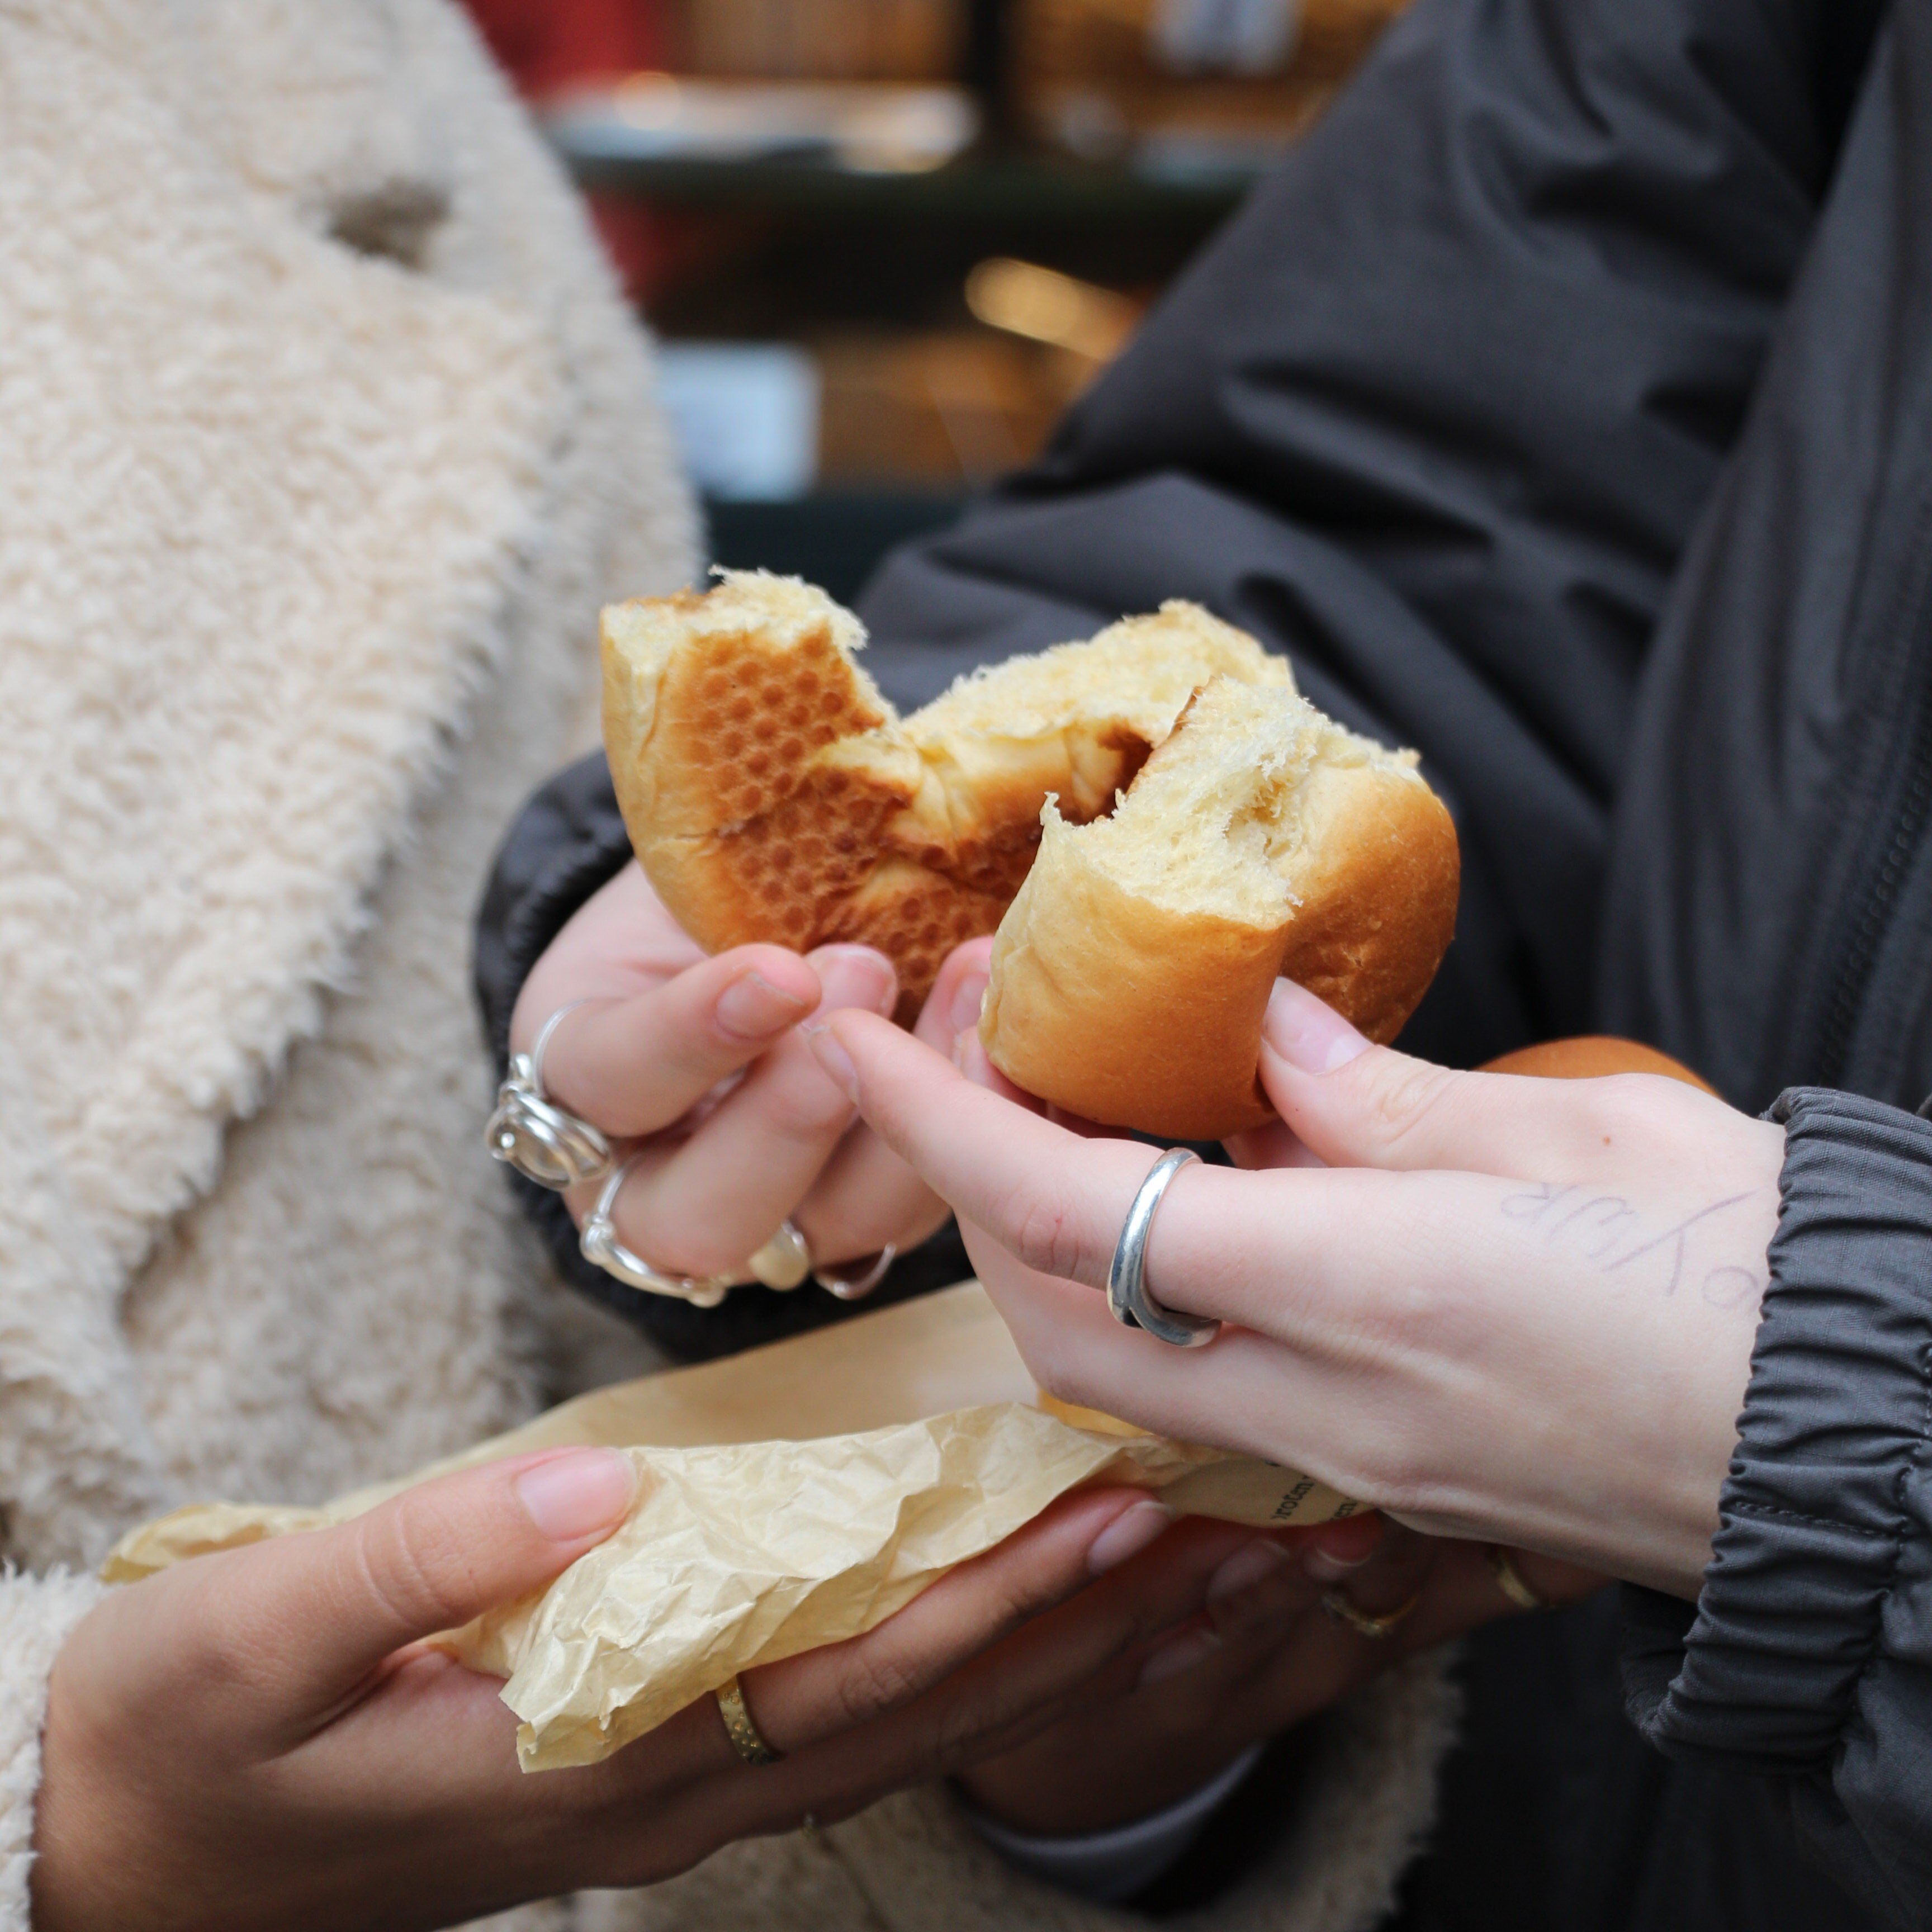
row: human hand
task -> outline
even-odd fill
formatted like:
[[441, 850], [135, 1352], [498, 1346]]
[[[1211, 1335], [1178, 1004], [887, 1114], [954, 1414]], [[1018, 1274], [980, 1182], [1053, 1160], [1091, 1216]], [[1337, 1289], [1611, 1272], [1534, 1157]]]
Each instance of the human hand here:
[[953, 1772], [980, 1750], [1009, 1749], [1078, 1700], [1094, 1676], [1201, 1607], [1208, 1578], [1240, 1535], [1208, 1540], [1190, 1562], [1128, 1573], [1127, 1561], [1167, 1526], [1167, 1512], [1133, 1491], [1097, 1490], [1071, 1496], [1000, 1547], [956, 1570], [868, 1635], [746, 1674], [743, 1688], [756, 1722], [782, 1761], [752, 1768], [735, 1756], [713, 1700], [704, 1698], [599, 1766], [531, 1776], [520, 1772], [502, 1688], [422, 1641], [542, 1586], [616, 1526], [631, 1499], [628, 1460], [596, 1450], [554, 1451], [494, 1463], [418, 1486], [351, 1523], [196, 1559], [110, 1594], [76, 1628], [56, 1661], [45, 1734], [32, 1883], [36, 1932], [226, 1932], [226, 1928], [430, 1928], [581, 1886], [635, 1886], [670, 1875], [736, 1838], [848, 1815], [892, 1790]]
[[[970, 1766], [957, 1780], [975, 1804], [1002, 1822], [1036, 1836], [1064, 1836], [1106, 1830], [1152, 1815], [1200, 1789], [1250, 1746], [1286, 1732], [1343, 1699], [1388, 1666], [1523, 1606], [1504, 1594], [1486, 1550], [1468, 1543], [1427, 1538], [1370, 1512], [1306, 1530], [1245, 1534], [1208, 1578], [1200, 1612], [1124, 1655], [1088, 1687], [1068, 1714], [1016, 1749]], [[1546, 1605], [1568, 1603], [1600, 1586], [1604, 1579], [1582, 1569], [1517, 1551], [1510, 1558], [1518, 1577]], [[1225, 1536], [1226, 1526], [1185, 1521], [1136, 1558], [1124, 1581], [1183, 1560], [1196, 1538]], [[1339, 1598], [1366, 1618], [1394, 1619], [1385, 1636], [1372, 1636], [1324, 1606]]]
[[[634, 862], [580, 909], [534, 967], [518, 998], [510, 1031], [513, 1052], [527, 1051], [548, 1017], [575, 1000], [595, 1000], [562, 1023], [545, 1053], [544, 1085], [557, 1103], [618, 1139], [646, 1143], [614, 1207], [618, 1238], [659, 1270], [674, 1275], [744, 1279], [746, 1262], [790, 1218], [805, 1237], [815, 1262], [832, 1265], [922, 1241], [946, 1219], [946, 1206], [862, 1124], [842, 1092], [825, 1077], [795, 1030], [799, 1021], [841, 1007], [890, 1015], [898, 996], [893, 968], [884, 956], [862, 946], [828, 945], [803, 958], [776, 945], [749, 945], [709, 958], [676, 924]], [[918, 1024], [920, 1037], [947, 1046], [964, 1021], [952, 1012], [958, 970], [941, 974]], [[593, 1205], [602, 1183], [571, 1189], [564, 1198], [580, 1226]]]
[[1782, 1133], [1686, 1085], [1648, 1075], [1578, 1082], [1450, 1072], [1369, 1045], [1311, 994], [1280, 982], [1265, 1027], [1260, 1073], [1284, 1124], [1248, 1137], [1236, 1151], [1250, 1172], [1186, 1168], [1161, 1204], [1148, 1250], [1148, 1282], [1158, 1300], [1232, 1324], [1209, 1348], [1178, 1352], [1114, 1324], [1099, 1295], [1127, 1208], [1151, 1162], [1145, 1147], [1057, 1125], [1005, 1087], [968, 1035], [958, 1046], [970, 1079], [928, 1049], [858, 1015], [833, 1016], [812, 1042], [879, 1133], [955, 1205], [975, 1265], [1036, 1378], [1054, 1393], [1186, 1439], [1221, 1444], [1296, 1467], [1420, 1528], [1524, 1546], [1694, 1598], [1706, 1563], [1745, 1385], [1778, 1208]]

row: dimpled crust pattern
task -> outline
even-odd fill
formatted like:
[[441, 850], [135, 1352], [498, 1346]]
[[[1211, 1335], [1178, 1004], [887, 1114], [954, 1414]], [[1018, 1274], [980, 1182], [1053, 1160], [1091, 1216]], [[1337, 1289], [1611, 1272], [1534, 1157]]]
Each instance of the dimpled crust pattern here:
[[[1120, 626], [1121, 645], [1062, 670], [1022, 659], [976, 677], [963, 713], [956, 692], [903, 726], [856, 661], [864, 638], [857, 620], [809, 585], [760, 573], [725, 573], [715, 590], [613, 606], [604, 614], [604, 728], [614, 781], [634, 849], [667, 908], [708, 951], [763, 940], [804, 951], [830, 941], [864, 942], [886, 953], [898, 971], [902, 1019], [914, 1015], [948, 952], [964, 940], [994, 932], [1033, 862], [1047, 796], [1076, 824], [1108, 810], [1192, 692], [1192, 652], [1254, 660], [1271, 682], [1286, 674], [1246, 638], [1197, 611]], [[1014, 689], [1018, 728], [1000, 726], [1001, 680]], [[1148, 626], [1162, 626], [1163, 648], [1150, 652]]]

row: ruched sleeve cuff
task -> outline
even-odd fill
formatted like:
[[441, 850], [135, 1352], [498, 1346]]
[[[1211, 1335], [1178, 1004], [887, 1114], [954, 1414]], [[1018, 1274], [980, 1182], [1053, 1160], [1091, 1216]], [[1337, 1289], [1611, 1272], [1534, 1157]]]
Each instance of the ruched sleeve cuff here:
[[1902, 1111], [1826, 1089], [1790, 1089], [1769, 1112], [1787, 1132], [1779, 1226], [1768, 1252], [1770, 1280], [1735, 1455], [1721, 1497], [1721, 1522], [1695, 1612], [1643, 1591], [1625, 1592], [1624, 1682], [1629, 1714], [1651, 1742], [1672, 1756], [1720, 1759], [1733, 1768], [1791, 1775], [1825, 1769], [1845, 1730], [1862, 1679], [1881, 1646], [1883, 1619], [1907, 1538], [1916, 1534], [1910, 1501], [1932, 1403], [1932, 1124]]

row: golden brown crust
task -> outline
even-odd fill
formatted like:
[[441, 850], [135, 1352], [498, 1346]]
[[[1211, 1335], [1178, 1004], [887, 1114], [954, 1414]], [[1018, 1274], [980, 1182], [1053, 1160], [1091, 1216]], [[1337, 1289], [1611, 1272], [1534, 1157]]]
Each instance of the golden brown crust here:
[[1300, 785], [1307, 849], [1295, 862], [1297, 907], [1262, 921], [1162, 910], [1124, 889], [1052, 836], [1037, 862], [1042, 802], [1058, 799], [1061, 835], [1109, 810], [1197, 689], [1217, 676], [1296, 710], [1294, 730], [1336, 732], [1294, 698], [1288, 669], [1243, 634], [1186, 604], [1114, 626], [1096, 640], [995, 669], [901, 724], [850, 656], [862, 635], [850, 614], [796, 580], [730, 575], [716, 592], [612, 607], [603, 620], [606, 743], [618, 800], [640, 860], [669, 910], [708, 951], [765, 940], [802, 950], [840, 940], [876, 946], [898, 970], [901, 1019], [910, 1021], [955, 946], [1000, 928], [985, 1034], [996, 1062], [1022, 1085], [1090, 1117], [1182, 1138], [1216, 1138], [1269, 1118], [1255, 1078], [1262, 1014], [1282, 962], [1378, 1040], [1392, 1036], [1426, 988], [1453, 925], [1457, 853], [1447, 812], [1408, 770], [1358, 740]]
[[1388, 765], [1318, 767], [1306, 783], [1308, 858], [1297, 871], [1296, 889], [1301, 901], [1288, 927], [1276, 971], [1322, 997], [1370, 1040], [1383, 1045], [1396, 1037], [1426, 991], [1453, 936], [1460, 887], [1460, 848], [1448, 810], [1426, 786]]
[[[902, 724], [849, 656], [859, 627], [826, 597], [795, 581], [745, 573], [728, 576], [719, 590], [616, 605], [603, 614], [604, 734], [618, 802], [640, 861], [673, 916], [710, 952], [763, 940], [804, 950], [838, 940], [873, 944], [892, 959], [899, 976], [902, 1018], [915, 1014], [946, 953], [960, 942], [992, 932], [1033, 862], [1044, 800], [1054, 794], [1075, 823], [1108, 810], [1186, 700], [1195, 660], [1278, 682], [1288, 674], [1250, 639], [1188, 606], [1114, 628], [1140, 680], [1116, 694], [1104, 676], [1062, 676], [1029, 722], [998, 720], [1000, 672], [960, 688]], [[1156, 657], [1162, 672], [1150, 691], [1144, 664]]]
[[1299, 904], [1276, 926], [1254, 926], [1198, 911], [1172, 912], [1127, 890], [1088, 860], [1078, 838], [1052, 824], [1032, 873], [998, 932], [980, 1033], [993, 1064], [1022, 1089], [1087, 1118], [1178, 1140], [1219, 1140], [1274, 1118], [1257, 1080], [1262, 1022], [1275, 977], [1283, 974], [1313, 989], [1374, 1040], [1392, 1040], [1426, 992], [1453, 934], [1460, 864], [1453, 823], [1438, 799], [1402, 766], [1366, 764], [1318, 768], [1304, 785], [1308, 851], [1296, 869]]
[[1088, 860], [1069, 828], [1050, 823], [1035, 866], [997, 934], [980, 1033], [996, 1066], [1022, 1089], [1089, 1119], [1178, 1139], [1213, 1139], [1271, 1118], [1256, 1082], [1260, 1028], [1283, 941], [1281, 931], [1196, 914], [1172, 914], [1128, 892]]

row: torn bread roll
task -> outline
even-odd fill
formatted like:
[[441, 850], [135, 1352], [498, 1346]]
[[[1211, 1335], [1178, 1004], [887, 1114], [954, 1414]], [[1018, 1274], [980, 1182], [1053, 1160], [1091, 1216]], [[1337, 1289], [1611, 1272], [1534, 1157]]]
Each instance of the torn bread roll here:
[[1394, 1038], [1428, 987], [1453, 934], [1460, 871], [1450, 817], [1419, 775], [1414, 754], [1393, 752], [1334, 723], [1283, 682], [1262, 687], [1219, 677], [1208, 682], [1106, 818], [1077, 826], [1048, 804], [1038, 856], [998, 932], [980, 1032], [993, 1064], [1025, 1090], [1096, 1121], [1178, 1140], [1216, 1140], [1274, 1118], [1256, 1078], [1262, 1022], [1274, 979], [1284, 974], [1317, 993], [1377, 1042]]
[[1202, 686], [1217, 676], [1238, 686], [1289, 688], [1288, 668], [1249, 637], [1187, 604], [1114, 625], [1092, 639], [987, 668], [902, 722], [857, 662], [865, 634], [858, 620], [812, 586], [761, 572], [727, 572], [713, 590], [612, 606], [602, 614], [604, 737], [617, 798], [638, 857], [668, 910], [707, 951], [760, 940], [804, 950], [832, 941], [861, 941], [886, 952], [898, 972], [901, 1018], [911, 1018], [953, 946], [994, 930], [1032, 865], [1049, 795], [1069, 824], [1102, 814]]

